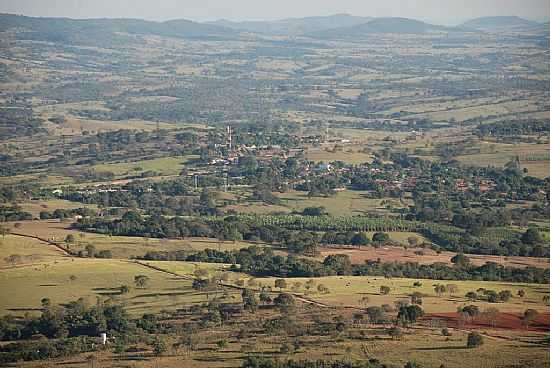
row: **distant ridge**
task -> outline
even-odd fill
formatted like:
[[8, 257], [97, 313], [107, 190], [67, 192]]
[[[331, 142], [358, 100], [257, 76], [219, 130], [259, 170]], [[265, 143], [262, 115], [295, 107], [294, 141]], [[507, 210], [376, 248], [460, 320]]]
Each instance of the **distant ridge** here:
[[175, 20], [163, 22], [157, 22], [134, 19], [87, 19], [51, 18], [38, 18], [8, 14], [0, 14], [0, 31], [6, 31], [12, 29], [18, 30], [17, 37], [44, 41], [72, 43], [77, 42], [83, 43], [112, 42], [123, 41], [124, 34], [135, 35], [152, 35], [170, 37], [193, 38], [224, 38], [235, 36], [238, 32], [228, 28], [214, 25], [199, 23], [187, 20]]
[[457, 29], [443, 26], [429, 24], [421, 21], [407, 18], [402, 18], [395, 17], [391, 18], [376, 18], [362, 24], [349, 27], [344, 27], [317, 32], [309, 34], [314, 37], [321, 38], [353, 37], [371, 34], [389, 33], [402, 34], [420, 34], [441, 31], [452, 31]]
[[209, 22], [208, 24], [216, 25], [243, 31], [266, 34], [287, 35], [300, 35], [336, 28], [353, 26], [365, 23], [373, 18], [367, 17], [360, 17], [347, 14], [334, 14], [336, 15], [298, 18], [291, 18], [273, 21], [252, 21], [234, 22], [222, 19], [214, 22]]
[[470, 20], [462, 24], [462, 27], [473, 29], [482, 30], [493, 30], [514, 29], [527, 28], [534, 27], [539, 25], [539, 23], [515, 16], [495, 16], [491, 17], [483, 17]]

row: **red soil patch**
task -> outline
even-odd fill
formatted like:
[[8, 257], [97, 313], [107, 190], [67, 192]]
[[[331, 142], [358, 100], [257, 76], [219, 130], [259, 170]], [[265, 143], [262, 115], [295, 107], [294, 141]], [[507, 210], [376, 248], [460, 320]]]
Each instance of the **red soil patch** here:
[[462, 325], [459, 322], [459, 315], [455, 311], [450, 313], [434, 313], [426, 315], [422, 320], [439, 319], [445, 322], [448, 327], [454, 327], [452, 328], [463, 327], [469, 329], [488, 329], [492, 328], [510, 330], [518, 330], [529, 331], [546, 332], [550, 331], [550, 314], [539, 314], [536, 319], [530, 323], [529, 327], [527, 329], [522, 323], [521, 316], [517, 314], [507, 313], [500, 313], [496, 319], [496, 323], [493, 325], [481, 316], [475, 318], [467, 321]]
[[[379, 248], [369, 247], [355, 248], [351, 247], [345, 247], [333, 248], [325, 247], [320, 249], [320, 254], [319, 258], [323, 259], [327, 256], [333, 254], [346, 254], [350, 257], [352, 264], [362, 264], [368, 260], [375, 261], [379, 258], [384, 262], [415, 262], [421, 264], [431, 264], [439, 262], [451, 265], [451, 259], [457, 253], [449, 252], [443, 252], [439, 254], [430, 249], [414, 248], [407, 249], [400, 247], [387, 246]], [[473, 264], [480, 266], [488, 262], [493, 262], [507, 266], [520, 268], [530, 266], [547, 269], [550, 268], [550, 264], [546, 258], [521, 257], [517, 256], [508, 257], [484, 255], [473, 255], [467, 254]]]

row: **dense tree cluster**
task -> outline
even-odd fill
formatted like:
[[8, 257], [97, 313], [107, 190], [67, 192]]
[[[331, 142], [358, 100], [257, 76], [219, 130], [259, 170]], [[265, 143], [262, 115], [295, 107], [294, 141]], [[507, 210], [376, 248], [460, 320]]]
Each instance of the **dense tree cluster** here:
[[33, 218], [31, 213], [24, 211], [20, 206], [14, 205], [12, 206], [0, 206], [0, 222], [17, 221], [30, 220]]
[[256, 276], [291, 277], [318, 277], [334, 275], [379, 276], [447, 280], [468, 280], [501, 281], [529, 283], [548, 283], [550, 279], [550, 270], [531, 267], [523, 268], [506, 267], [492, 262], [488, 262], [481, 266], [468, 265], [464, 266], [451, 266], [441, 263], [423, 265], [416, 263], [382, 262], [372, 261], [358, 265], [352, 265], [347, 255], [333, 255], [326, 258], [323, 263], [302, 258], [274, 255], [271, 249], [264, 249], [255, 246], [235, 251], [218, 251], [209, 249], [191, 254], [183, 252], [148, 252], [143, 258], [150, 260], [175, 260], [197, 262], [228, 263], [233, 265], [232, 270], [243, 272]]
[[22, 320], [16, 320], [6, 317], [0, 319], [0, 337], [4, 340], [8, 340], [27, 339], [34, 335], [40, 334], [49, 338], [53, 338], [83, 336], [97, 336], [102, 332], [108, 331], [117, 332], [123, 332], [127, 330], [129, 322], [129, 318], [123, 308], [117, 305], [87, 306], [83, 300], [79, 299], [78, 301], [72, 302], [60, 307], [54, 307], [43, 301], [45, 307], [40, 317]]

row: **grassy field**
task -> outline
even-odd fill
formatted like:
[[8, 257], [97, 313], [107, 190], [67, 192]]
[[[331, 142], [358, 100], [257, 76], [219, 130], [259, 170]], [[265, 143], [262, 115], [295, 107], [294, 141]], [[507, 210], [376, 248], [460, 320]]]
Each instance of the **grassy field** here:
[[[412, 262], [422, 264], [444, 263], [451, 265], [451, 259], [457, 253], [445, 251], [438, 253], [431, 249], [385, 246], [380, 248], [368, 247], [362, 247], [359, 249], [354, 247], [338, 248], [321, 248], [318, 260], [322, 261], [327, 256], [331, 254], [345, 254], [349, 256], [353, 264], [361, 264], [369, 260], [374, 261], [378, 259], [384, 262]], [[479, 266], [483, 265], [488, 262], [492, 262], [506, 266], [520, 268], [528, 266], [547, 269], [550, 268], [550, 262], [544, 258], [514, 256], [504, 257], [506, 256], [477, 255], [467, 254], [472, 264]], [[417, 243], [420, 244], [425, 240], [421, 235], [415, 233], [399, 232], [389, 232], [391, 240], [407, 245], [409, 236], [417, 239]]]
[[7, 258], [12, 255], [19, 255], [22, 259], [18, 262], [25, 263], [33, 263], [42, 262], [45, 260], [56, 258], [63, 254], [61, 251], [38, 240], [12, 235], [8, 235], [0, 238], [0, 267], [8, 266]]
[[[190, 280], [176, 277], [127, 260], [108, 260], [73, 258], [66, 257], [38, 264], [3, 269], [0, 273], [0, 313], [22, 314], [28, 311], [36, 311], [42, 298], [49, 298], [56, 304], [72, 301], [82, 297], [94, 304], [97, 298], [106, 299], [111, 298], [124, 305], [127, 310], [132, 313], [156, 312], [166, 309], [175, 309], [207, 300], [206, 294], [192, 290]], [[189, 264], [184, 267], [176, 267], [180, 275], [190, 275], [195, 269], [204, 268], [213, 273], [222, 269], [224, 265], [196, 264]], [[134, 278], [138, 275], [146, 275], [150, 280], [146, 288], [142, 289], [134, 287]], [[117, 288], [124, 284], [130, 287], [130, 293], [120, 295]], [[77, 278], [71, 280], [71, 275]]]
[[281, 199], [281, 203], [277, 205], [271, 205], [260, 202], [247, 202], [229, 206], [226, 209], [232, 209], [244, 213], [265, 213], [301, 211], [305, 208], [310, 207], [324, 207], [328, 213], [335, 216], [348, 215], [363, 215], [369, 212], [374, 212], [384, 214], [388, 213], [387, 205], [394, 208], [400, 208], [404, 205], [397, 200], [393, 199], [373, 199], [366, 196], [367, 192], [347, 190], [339, 192], [332, 196], [328, 197], [315, 197], [309, 198], [306, 192], [295, 191], [291, 191], [284, 193], [273, 193]]
[[[8, 223], [13, 232], [24, 235], [35, 236], [60, 242], [64, 241], [68, 234], [72, 234], [75, 238], [75, 243], [71, 244], [63, 244], [73, 251], [84, 250], [87, 245], [94, 245], [97, 251], [106, 250], [110, 250], [115, 258], [124, 258], [126, 259], [138, 256], [142, 256], [149, 251], [169, 251], [184, 250], [193, 251], [202, 250], [207, 248], [221, 250], [235, 250], [250, 246], [252, 243], [244, 242], [218, 241], [217, 239], [195, 238], [191, 238], [179, 240], [116, 236], [112, 236], [90, 233], [83, 233], [70, 228], [71, 222], [61, 222], [58, 220], [46, 220], [42, 221], [32, 221], [20, 222], [20, 228], [14, 228], [12, 223]], [[9, 244], [10, 239], [6, 238], [6, 244]]]
[[22, 210], [31, 213], [34, 217], [38, 217], [40, 212], [43, 211], [53, 212], [56, 209], [74, 209], [87, 207], [95, 210], [98, 208], [97, 205], [92, 204], [88, 204], [58, 199], [51, 200], [42, 200], [36, 201], [34, 200], [26, 202], [20, 204]]
[[[438, 368], [442, 366], [449, 368], [476, 367], [483, 368], [494, 368], [508, 366], [538, 368], [547, 367], [550, 362], [548, 355], [544, 348], [538, 348], [533, 344], [513, 341], [516, 337], [505, 336], [488, 338], [482, 347], [475, 349], [465, 349], [467, 331], [454, 331], [451, 337], [442, 336], [439, 329], [416, 329], [406, 332], [403, 339], [396, 341], [381, 336], [373, 329], [369, 340], [343, 340], [333, 336], [309, 336], [301, 339], [304, 346], [300, 351], [288, 354], [279, 353], [280, 346], [289, 340], [278, 336], [259, 336], [252, 339], [243, 339], [229, 338], [227, 347], [221, 350], [216, 348], [215, 340], [230, 335], [228, 329], [220, 329], [201, 337], [202, 343], [199, 351], [188, 353], [181, 351], [170, 351], [163, 357], [155, 358], [150, 356], [144, 359], [121, 358], [109, 352], [97, 353], [99, 360], [95, 365], [100, 367], [135, 368], [155, 367], [170, 368], [182, 367], [197, 368], [241, 368], [243, 359], [248, 355], [268, 357], [277, 359], [310, 360], [322, 359], [326, 360], [339, 359], [348, 361], [368, 359], [374, 357], [390, 367], [402, 367], [409, 361], [414, 361], [427, 368]], [[72, 368], [87, 368], [91, 365], [85, 361], [86, 354], [79, 357], [56, 361], [41, 367], [54, 367], [58, 364]], [[20, 367], [37, 367], [31, 363], [21, 363]], [[208, 358], [204, 357], [204, 350], [208, 350]]]
[[[314, 292], [308, 295], [303, 286], [310, 279], [298, 278], [290, 278], [286, 279], [288, 285], [298, 282], [302, 284], [299, 292], [307, 295], [310, 299], [333, 306], [362, 307], [360, 300], [366, 295], [369, 299], [368, 305], [381, 305], [385, 304], [392, 305], [396, 300], [408, 298], [410, 294], [416, 291], [424, 295], [422, 308], [428, 313], [453, 312], [460, 306], [472, 304], [478, 305], [482, 309], [490, 307], [496, 307], [502, 312], [508, 312], [519, 313], [528, 308], [536, 308], [539, 312], [550, 313], [550, 306], [542, 303], [542, 297], [550, 292], [550, 285], [527, 284], [478, 281], [446, 281], [399, 278], [387, 279], [383, 277], [343, 276], [332, 276], [313, 279], [315, 283]], [[509, 302], [495, 304], [482, 301], [470, 302], [463, 296], [470, 291], [475, 291], [480, 288], [498, 291], [510, 290], [514, 296]], [[453, 284], [457, 286], [458, 290], [455, 295], [444, 294], [440, 297], [436, 295], [433, 286], [437, 284]], [[320, 283], [329, 288], [329, 294], [320, 294], [316, 292], [316, 288]], [[257, 281], [274, 287], [275, 278], [258, 278]], [[388, 295], [380, 295], [379, 289], [381, 285], [389, 286], [391, 290]], [[516, 297], [517, 291], [521, 289], [526, 292], [526, 296], [522, 298]], [[423, 285], [419, 287], [412, 287], [417, 280]]]
[[[338, 334], [300, 337], [302, 347], [297, 352], [285, 354], [279, 352], [281, 345], [291, 340], [278, 334], [274, 335], [261, 334], [253, 337], [236, 337], [233, 324], [212, 328], [199, 333], [200, 346], [190, 353], [170, 349], [162, 358], [146, 354], [140, 359], [116, 355], [109, 351], [98, 352], [97, 366], [122, 367], [229, 367], [240, 367], [247, 354], [278, 358], [309, 359], [362, 359], [374, 357], [384, 363], [400, 367], [412, 359], [428, 368], [437, 368], [444, 363], [445, 367], [456, 368], [468, 366], [490, 368], [502, 367], [508, 364], [525, 367], [546, 367], [550, 362], [546, 349], [538, 344], [545, 335], [532, 331], [509, 331], [501, 329], [479, 330], [485, 337], [484, 345], [476, 349], [465, 349], [467, 330], [450, 328], [451, 336], [442, 336], [440, 328], [415, 327], [405, 330], [402, 340], [391, 340], [380, 326], [359, 326], [351, 324], [349, 331], [366, 331], [366, 338], [344, 338]], [[2, 299], [1, 310], [20, 313], [38, 307], [40, 297], [50, 297], [55, 303], [82, 297], [92, 303], [98, 298], [113, 298], [122, 303], [133, 314], [176, 309], [206, 300], [206, 295], [192, 290], [188, 281], [126, 261], [66, 260], [40, 267], [11, 269], [0, 274], [0, 292], [7, 297]], [[366, 307], [358, 301], [368, 295], [370, 305], [392, 304], [397, 300], [406, 298], [413, 290], [425, 293], [423, 307], [427, 313], [447, 311], [454, 312], [459, 305], [474, 304], [481, 308], [496, 307], [502, 312], [520, 313], [526, 308], [534, 308], [543, 313], [549, 313], [549, 307], [541, 305], [540, 297], [550, 291], [548, 286], [526, 285], [491, 282], [441, 282], [457, 284], [459, 291], [457, 296], [436, 296], [431, 286], [439, 281], [421, 280], [424, 286], [412, 288], [413, 279], [389, 279], [370, 277], [327, 277], [315, 279], [315, 285], [324, 284], [331, 290], [329, 294], [319, 295], [315, 293], [308, 294], [307, 298], [327, 304], [332, 308], [300, 304], [295, 314], [298, 319], [310, 319], [314, 314], [330, 319], [340, 315], [349, 321], [357, 309], [346, 309], [342, 307]], [[481, 287], [496, 290], [510, 289], [514, 292], [520, 287], [528, 293], [524, 299], [514, 298], [508, 303], [491, 304], [465, 301], [459, 294]], [[191, 275], [198, 267], [208, 269], [211, 275], [221, 271], [224, 266], [176, 262], [146, 262], [151, 265], [182, 275]], [[130, 294], [114, 295], [114, 288], [123, 283], [132, 284], [135, 274], [147, 275], [151, 279], [147, 289], [131, 288]], [[84, 356], [52, 361], [50, 366], [89, 367]], [[274, 317], [278, 313], [266, 311], [254, 315], [244, 313], [239, 322], [252, 324], [254, 320]], [[10, 290], [16, 284], [30, 291], [26, 296], [15, 295]], [[392, 289], [389, 295], [380, 296], [378, 290], [381, 285], [388, 285]], [[257, 278], [257, 284], [273, 285], [274, 278]], [[215, 342], [227, 338], [228, 345], [222, 349], [216, 348]], [[229, 291], [227, 298], [240, 301], [238, 293]], [[36, 363], [21, 363], [20, 367], [37, 367]], [[286, 279], [289, 283], [297, 281], [305, 283], [308, 279]], [[79, 275], [75, 281], [69, 281], [70, 274]], [[208, 350], [208, 358], [203, 354]]]
[[367, 162], [372, 162], [373, 159], [372, 155], [355, 151], [354, 150], [346, 151], [348, 150], [341, 151], [331, 152], [319, 149], [320, 150], [308, 150], [305, 156], [309, 160], [316, 162], [326, 162], [340, 161], [345, 162], [351, 164], [359, 164]]
[[516, 144], [509, 144], [486, 142], [480, 142], [480, 153], [476, 154], [458, 156], [457, 160], [467, 165], [480, 166], [488, 166], [503, 167], [504, 165], [519, 156], [522, 169], [525, 168], [528, 170], [528, 174], [536, 177], [543, 178], [550, 177], [550, 161], [546, 160], [540, 161], [529, 161], [528, 157], [536, 156], [545, 157], [550, 157], [550, 144], [530, 144], [526, 143]]
[[367, 212], [380, 212], [387, 213], [386, 206], [387, 203], [396, 208], [402, 207], [398, 200], [373, 199], [366, 197], [366, 192], [346, 190], [348, 191], [338, 192], [336, 195], [328, 197], [316, 197], [308, 198], [307, 193], [303, 192], [290, 192], [279, 195], [283, 203], [291, 209], [297, 211], [301, 211], [305, 208], [310, 207], [317, 207], [321, 206], [325, 208], [329, 214], [336, 216], [345, 215], [355, 215], [364, 214]]
[[91, 167], [95, 171], [100, 172], [104, 171], [113, 172], [116, 176], [126, 175], [131, 173], [136, 174], [148, 171], [154, 171], [162, 175], [178, 175], [186, 162], [195, 156], [182, 156], [180, 157], [168, 157], [150, 160], [123, 163], [105, 164], [95, 165]]

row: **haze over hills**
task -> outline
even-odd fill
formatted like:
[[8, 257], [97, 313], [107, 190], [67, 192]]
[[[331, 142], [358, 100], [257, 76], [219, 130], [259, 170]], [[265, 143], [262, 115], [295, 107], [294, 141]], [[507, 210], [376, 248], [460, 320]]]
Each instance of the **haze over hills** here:
[[184, 19], [162, 22], [158, 22], [135, 19], [90, 19], [80, 20], [65, 18], [39, 18], [7, 14], [0, 14], [0, 31], [15, 29], [19, 30], [18, 37], [28, 39], [72, 43], [78, 42], [83, 43], [96, 43], [102, 41], [118, 42], [124, 39], [123, 34], [136, 35], [152, 35], [170, 37], [199, 38], [226, 38], [238, 33], [231, 29], [215, 25], [199, 23]]
[[395, 18], [376, 18], [366, 23], [349, 27], [344, 27], [311, 33], [310, 36], [321, 38], [329, 38], [352, 37], [370, 34], [390, 33], [405, 34], [418, 34], [441, 31], [451, 31], [458, 30], [458, 28], [446, 27], [427, 23], [417, 20], [405, 18]]
[[363, 24], [373, 19], [369, 17], [360, 17], [347, 14], [334, 14], [336, 15], [299, 18], [291, 18], [274, 21], [252, 21], [234, 22], [226, 20], [219, 20], [208, 24], [211, 24], [231, 28], [237, 30], [259, 33], [287, 35], [298, 35], [321, 31], [329, 29], [344, 27], [349, 27]]
[[320, 39], [345, 38], [359, 37], [374, 34], [390, 33], [399, 34], [422, 34], [434, 32], [493, 31], [510, 29], [519, 30], [531, 30], [544, 33], [548, 31], [548, 24], [542, 24], [517, 17], [487, 17], [471, 20], [458, 27], [449, 27], [436, 25], [413, 19], [396, 17], [378, 18], [359, 17], [346, 14], [300, 18], [292, 18], [275, 21], [251, 21], [235, 22], [224, 20], [202, 23], [183, 19], [159, 22], [136, 19], [84, 19], [54, 18], [39, 18], [0, 13], [0, 31], [17, 30], [16, 37], [22, 39], [89, 45], [115, 45], [128, 40], [129, 37], [147, 35], [182, 38], [233, 39], [240, 38], [246, 33], [291, 36], [307, 36]]
[[514, 29], [523, 28], [528, 28], [535, 27], [539, 25], [539, 23], [515, 16], [496, 16], [494, 17], [482, 17], [470, 20], [462, 24], [463, 27], [468, 28], [480, 30], [492, 30], [507, 29], [516, 28]]

